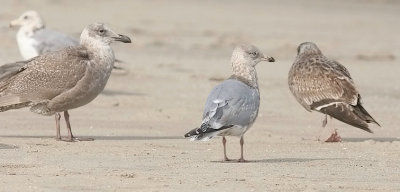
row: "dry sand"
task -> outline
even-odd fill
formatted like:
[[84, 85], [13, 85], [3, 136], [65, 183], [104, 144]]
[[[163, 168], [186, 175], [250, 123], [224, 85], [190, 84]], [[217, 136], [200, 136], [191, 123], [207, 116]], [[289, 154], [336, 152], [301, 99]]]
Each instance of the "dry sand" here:
[[[124, 1], [84, 1], [50, 0], [38, 1], [2, 0], [0, 8], [0, 64], [20, 60], [15, 37], [16, 30], [7, 27], [9, 21], [30, 8], [39, 11], [47, 22], [48, 27], [77, 36], [87, 24], [97, 21], [109, 23], [115, 31], [132, 37], [133, 45], [119, 44], [114, 46], [117, 57], [124, 61], [123, 66], [131, 71], [126, 75], [114, 74], [110, 79], [104, 93], [86, 106], [70, 111], [73, 130], [76, 136], [94, 137], [96, 141], [68, 143], [55, 141], [54, 117], [46, 117], [31, 113], [26, 109], [0, 113], [0, 191], [400, 191], [400, 79], [399, 75], [400, 69], [400, 2], [387, 0], [293, 1], [227, 1], [164, 1], [160, 0]], [[245, 136], [245, 156], [250, 163], [222, 163], [222, 145], [219, 137], [207, 142], [190, 142], [182, 138], [185, 132], [199, 125], [205, 100], [211, 89], [222, 79], [230, 75], [230, 57], [234, 44], [248, 41], [259, 47], [266, 55], [276, 57], [277, 63], [261, 63], [257, 66], [261, 95], [261, 104], [258, 120]], [[327, 124], [338, 128], [343, 138], [343, 142], [330, 144], [316, 141], [318, 134], [323, 139], [329, 136], [328, 129], [321, 130], [323, 115], [315, 112], [309, 113], [296, 102], [287, 86], [287, 73], [296, 54], [296, 46], [303, 41], [315, 41], [325, 54], [338, 60], [349, 69], [363, 97], [364, 106], [384, 128], [372, 127], [375, 133], [371, 134], [337, 121]], [[239, 158], [239, 138], [228, 138], [228, 155], [232, 158]], [[61, 131], [66, 135], [64, 123]]]

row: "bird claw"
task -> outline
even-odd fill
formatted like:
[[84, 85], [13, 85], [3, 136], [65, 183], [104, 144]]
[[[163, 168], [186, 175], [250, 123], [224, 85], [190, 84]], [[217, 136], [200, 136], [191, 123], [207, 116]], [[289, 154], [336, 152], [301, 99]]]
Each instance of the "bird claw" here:
[[249, 162], [243, 158], [239, 158], [241, 159], [237, 159], [239, 160], [237, 161], [242, 163]]
[[71, 138], [56, 138], [57, 141], [71, 142], [86, 141], [94, 141], [94, 139], [92, 138], [81, 138], [73, 137]]

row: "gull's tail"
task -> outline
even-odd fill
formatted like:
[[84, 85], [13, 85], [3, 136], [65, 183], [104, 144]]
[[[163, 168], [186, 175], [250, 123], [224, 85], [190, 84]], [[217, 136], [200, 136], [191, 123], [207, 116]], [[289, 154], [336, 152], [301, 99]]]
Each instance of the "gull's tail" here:
[[320, 110], [322, 112], [331, 116], [343, 122], [351, 125], [371, 133], [373, 133], [373, 132], [369, 127], [368, 123], [374, 123], [379, 126], [380, 126], [378, 122], [374, 120], [374, 119], [363, 107], [359, 101], [356, 106], [340, 103], [334, 105], [330, 105]]
[[198, 140], [204, 140], [202, 141], [208, 140], [215, 136], [222, 130], [232, 127], [233, 125], [224, 126], [217, 129], [212, 128], [208, 123], [204, 123], [199, 127], [201, 128], [196, 128], [190, 131], [183, 136], [187, 138], [189, 137], [191, 141]]

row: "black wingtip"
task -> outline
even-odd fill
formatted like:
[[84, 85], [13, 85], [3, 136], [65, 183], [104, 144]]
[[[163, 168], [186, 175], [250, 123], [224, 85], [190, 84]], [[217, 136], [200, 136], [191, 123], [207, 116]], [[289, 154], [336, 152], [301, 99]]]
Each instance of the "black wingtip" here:
[[379, 126], [379, 127], [383, 127], [367, 112], [361, 105], [358, 107], [362, 108], [362, 109], [364, 113], [368, 118], [366, 121], [368, 122], [366, 123], [373, 123]]
[[185, 138], [190, 137], [196, 136], [199, 139], [206, 135], [206, 134], [214, 132], [219, 131], [233, 127], [233, 125], [228, 125], [220, 127], [222, 128], [217, 129], [211, 128], [209, 124], [205, 123], [203, 123], [200, 128], [196, 128], [190, 131], [184, 135]]
[[372, 134], [374, 133], [371, 129], [363, 127], [364, 128], [360, 127], [359, 128], [368, 132]]
[[369, 130], [369, 126], [368, 125], [364, 125], [356, 122], [347, 122], [340, 120], [341, 121], [353, 126], [361, 129], [367, 132], [372, 133], [374, 132], [370, 129]]
[[368, 123], [373, 123], [379, 126], [380, 127], [382, 126], [369, 114], [361, 104], [360, 100], [359, 100], [356, 107], [355, 106], [356, 111], [360, 111], [363, 116], [364, 114], [365, 121]]
[[190, 131], [183, 136], [186, 138], [191, 137], [195, 135], [197, 135], [199, 134], [195, 131], [199, 128], [196, 128]]

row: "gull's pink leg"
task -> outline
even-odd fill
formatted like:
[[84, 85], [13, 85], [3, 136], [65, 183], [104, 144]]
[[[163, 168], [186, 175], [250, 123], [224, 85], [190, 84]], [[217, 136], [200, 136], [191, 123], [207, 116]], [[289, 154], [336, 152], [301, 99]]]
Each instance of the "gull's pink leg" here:
[[227, 157], [226, 152], [226, 139], [224, 135], [222, 138], [222, 140], [224, 151], [224, 161], [229, 161], [231, 160]]
[[248, 162], [244, 159], [243, 155], [243, 151], [244, 139], [242, 135], [240, 139], [241, 151], [241, 158], [237, 161], [242, 162]]
[[68, 133], [68, 139], [66, 141], [70, 142], [77, 141], [92, 141], [95, 139], [89, 138], [75, 138], [72, 133], [71, 125], [69, 119], [69, 115], [68, 111], [64, 111], [64, 117], [66, 122]]
[[56, 112], [55, 114], [56, 126], [56, 140], [60, 141], [61, 140], [60, 127], [60, 121], [61, 117], [60, 113]]

